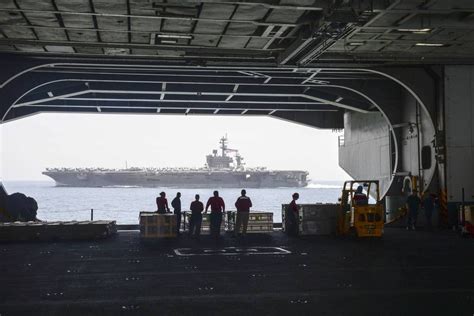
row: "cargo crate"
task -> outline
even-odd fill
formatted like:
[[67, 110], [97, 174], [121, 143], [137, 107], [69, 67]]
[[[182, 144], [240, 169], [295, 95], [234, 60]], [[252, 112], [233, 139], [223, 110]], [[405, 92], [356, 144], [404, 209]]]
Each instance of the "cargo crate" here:
[[337, 217], [336, 216], [338, 204], [302, 204], [299, 213], [299, 218], [303, 220], [326, 220]]
[[250, 212], [249, 217], [249, 223], [251, 222], [268, 223], [272, 223], [273, 225], [273, 213], [267, 212]]
[[250, 233], [260, 233], [273, 232], [273, 224], [254, 224], [250, 225], [250, 223], [247, 227], [247, 232]]
[[66, 222], [20, 222], [0, 223], [0, 241], [16, 241], [39, 240], [89, 240], [106, 238], [115, 234], [117, 230], [115, 221], [68, 221]]
[[473, 224], [474, 224], [474, 205], [469, 205], [464, 207], [465, 221], [470, 223]]
[[[247, 233], [264, 233], [273, 232], [273, 213], [260, 211], [254, 211], [256, 212], [251, 211], [249, 214], [249, 220], [247, 228]], [[227, 211], [227, 232], [234, 232], [235, 228], [236, 218], [236, 211]]]
[[[315, 204], [298, 204], [300, 207], [298, 214], [298, 219], [299, 235], [327, 235], [335, 232], [336, 224], [336, 217], [338, 204], [326, 204], [319, 203]], [[282, 204], [282, 231], [286, 233], [286, 210], [289, 204]]]
[[176, 237], [176, 227], [174, 226], [140, 226], [140, 234], [142, 238], [165, 238]]
[[335, 233], [335, 229], [336, 227], [334, 222], [330, 221], [305, 221], [299, 223], [299, 229], [298, 234], [301, 235], [329, 235]]
[[[328, 203], [325, 204], [321, 203], [316, 204], [297, 204], [300, 206], [299, 213], [299, 218], [302, 219], [331, 219], [336, 217], [337, 210], [338, 208], [338, 204], [334, 204]], [[286, 209], [290, 204], [282, 204], [282, 220], [285, 216]]]
[[177, 218], [175, 214], [159, 214], [155, 212], [140, 212], [140, 237], [145, 239], [164, 238], [172, 238], [177, 236], [176, 228], [177, 226]]

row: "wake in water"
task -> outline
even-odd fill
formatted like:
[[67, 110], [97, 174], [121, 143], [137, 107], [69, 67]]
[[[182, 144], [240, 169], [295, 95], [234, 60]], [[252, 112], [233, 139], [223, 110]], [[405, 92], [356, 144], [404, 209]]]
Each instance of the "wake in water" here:
[[342, 188], [342, 184], [340, 185], [322, 184], [318, 183], [309, 183], [306, 187], [306, 188], [323, 189], [340, 189]]

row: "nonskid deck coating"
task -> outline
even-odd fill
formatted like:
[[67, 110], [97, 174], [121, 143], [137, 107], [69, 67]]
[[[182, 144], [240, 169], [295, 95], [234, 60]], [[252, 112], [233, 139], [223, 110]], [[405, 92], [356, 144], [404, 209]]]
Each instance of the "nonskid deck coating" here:
[[[303, 239], [289, 239], [279, 231], [269, 235], [250, 235], [243, 241], [225, 236], [218, 244], [203, 235], [201, 241], [192, 240], [184, 236], [178, 240], [142, 243], [136, 231], [122, 231], [113, 239], [92, 242], [24, 243], [0, 244], [0, 315], [24, 314], [63, 315], [119, 314], [128, 315], [144, 314], [167, 315], [199, 314], [206, 315], [273, 315], [277, 314], [318, 315], [472, 315], [474, 308], [474, 240], [460, 238], [451, 232], [431, 233], [406, 231], [393, 228], [387, 229], [383, 240], [358, 240], [323, 236]], [[257, 255], [240, 254], [230, 255], [218, 255], [223, 249], [238, 249], [247, 250], [258, 247], [269, 249], [273, 247], [282, 248], [285, 252]], [[214, 253], [215, 255], [180, 256], [175, 253], [176, 248], [198, 253]]]

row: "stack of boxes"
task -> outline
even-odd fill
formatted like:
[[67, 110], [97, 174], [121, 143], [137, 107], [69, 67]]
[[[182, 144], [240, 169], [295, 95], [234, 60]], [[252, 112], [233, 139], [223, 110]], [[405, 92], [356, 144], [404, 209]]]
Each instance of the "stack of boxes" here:
[[[461, 230], [461, 234], [464, 235], [468, 234], [472, 236], [474, 236], [474, 205], [466, 205], [468, 206], [464, 206], [464, 210], [462, 210], [459, 213], [459, 222], [464, 225], [462, 225]], [[463, 218], [462, 213], [462, 211], [464, 212], [464, 223], [462, 223]]]
[[167, 238], [173, 238], [177, 236], [176, 228], [177, 226], [177, 222], [176, 215], [172, 214], [159, 214], [155, 212], [140, 212], [140, 237], [144, 239]]
[[[247, 233], [266, 233], [273, 232], [273, 213], [265, 212], [255, 212], [253, 211], [249, 213], [249, 220], [247, 228]], [[235, 228], [236, 216], [236, 212], [232, 211], [233, 212], [228, 212], [228, 231], [233, 232]]]
[[464, 211], [465, 217], [464, 217], [466, 222], [468, 222], [472, 225], [474, 225], [474, 205], [466, 205], [468, 206], [464, 206]]
[[[336, 230], [336, 217], [338, 204], [299, 204], [300, 208], [298, 214], [298, 235], [327, 235], [334, 234]], [[285, 212], [288, 206], [287, 204], [282, 204], [282, 223], [283, 231], [285, 231], [285, 226], [286, 216]]]

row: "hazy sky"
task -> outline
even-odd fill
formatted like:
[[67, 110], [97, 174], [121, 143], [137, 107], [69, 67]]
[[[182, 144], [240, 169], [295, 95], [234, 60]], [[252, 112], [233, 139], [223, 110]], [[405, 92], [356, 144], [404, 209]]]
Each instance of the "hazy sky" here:
[[230, 148], [238, 149], [248, 167], [264, 166], [270, 169], [296, 169], [309, 171], [313, 182], [320, 180], [343, 180], [349, 177], [338, 165], [337, 138], [338, 134], [328, 130], [320, 130], [268, 117], [212, 116], [190, 116], [83, 114], [40, 114], [0, 125], [1, 178], [5, 180], [48, 180], [40, 173], [47, 167], [91, 167], [124, 168], [127, 160], [128, 166], [147, 167], [202, 167], [205, 163], [205, 156], [218, 148], [219, 138], [227, 133]]

